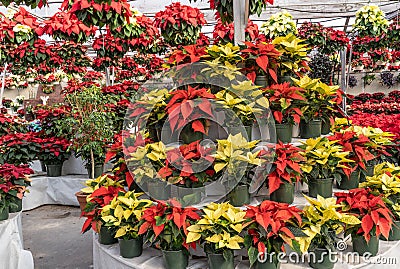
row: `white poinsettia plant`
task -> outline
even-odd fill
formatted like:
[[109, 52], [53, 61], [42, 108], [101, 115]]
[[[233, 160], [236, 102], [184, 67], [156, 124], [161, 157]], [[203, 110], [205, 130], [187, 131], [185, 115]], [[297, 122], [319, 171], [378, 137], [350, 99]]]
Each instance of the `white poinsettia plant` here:
[[271, 38], [272, 39], [281, 36], [285, 36], [291, 33], [296, 35], [297, 33], [297, 29], [295, 21], [294, 21], [292, 16], [289, 12], [285, 11], [283, 11], [272, 15], [268, 21], [263, 24], [262, 23], [261, 29], [267, 37]]
[[389, 21], [385, 17], [385, 13], [376, 5], [368, 5], [364, 6], [356, 12], [356, 18], [355, 23], [353, 26], [354, 30], [357, 31], [360, 37], [369, 36], [374, 37], [387, 32], [389, 25]]

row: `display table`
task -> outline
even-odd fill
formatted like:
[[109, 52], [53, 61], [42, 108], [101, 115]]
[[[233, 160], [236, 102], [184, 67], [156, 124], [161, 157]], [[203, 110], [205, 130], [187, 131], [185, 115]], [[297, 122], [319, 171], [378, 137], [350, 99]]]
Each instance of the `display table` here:
[[[119, 248], [118, 244], [110, 245], [101, 245], [98, 241], [98, 235], [93, 235], [93, 263], [95, 269], [107, 269], [111, 268], [116, 269], [160, 269], [164, 268], [161, 251], [149, 247], [144, 249], [142, 256], [131, 259], [122, 258], [119, 254]], [[400, 261], [400, 242], [392, 242], [380, 241], [380, 250], [377, 256], [372, 257], [366, 262], [361, 256], [358, 262], [355, 258], [352, 263], [346, 263], [346, 253], [352, 249], [350, 239], [348, 250], [342, 253], [338, 252], [338, 261], [335, 265], [334, 269], [357, 269], [355, 268], [372, 269], [376, 268], [383, 269], [396, 269]], [[284, 259], [285, 262], [281, 262], [281, 269], [302, 268], [310, 268], [307, 263], [302, 263], [299, 256], [299, 263], [290, 262], [296, 260], [298, 256], [293, 256], [289, 253]], [[204, 269], [208, 268], [207, 261], [205, 257], [204, 258], [190, 259], [188, 269]], [[242, 256], [235, 252], [235, 269], [249, 269], [249, 262], [246, 260], [242, 260]]]
[[45, 204], [54, 204], [65, 205], [80, 206], [75, 196], [75, 193], [81, 190], [84, 186], [84, 184], [87, 179], [87, 175], [66, 175], [68, 176], [55, 177], [39, 176], [35, 176], [31, 177], [31, 187], [29, 187], [29, 193], [26, 193], [23, 202], [23, 210], [30, 210]]
[[31, 252], [23, 249], [22, 223], [21, 222], [21, 213], [11, 213], [8, 220], [0, 221], [0, 269], [33, 269], [34, 265], [33, 258]]

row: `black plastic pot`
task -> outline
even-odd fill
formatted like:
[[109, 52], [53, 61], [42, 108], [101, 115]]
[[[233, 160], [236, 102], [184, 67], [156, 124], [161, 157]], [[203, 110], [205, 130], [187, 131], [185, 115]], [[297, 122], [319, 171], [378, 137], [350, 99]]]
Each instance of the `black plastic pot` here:
[[283, 143], [290, 143], [292, 140], [293, 125], [289, 123], [282, 123], [284, 124], [275, 123], [277, 141], [281, 141]]
[[307, 185], [308, 183], [309, 192], [309, 196], [315, 198], [319, 195], [325, 198], [327, 198], [332, 197], [333, 181], [332, 177], [327, 179], [309, 179]]
[[329, 254], [329, 250], [325, 248], [317, 248], [309, 254], [309, 263], [310, 267], [317, 269], [331, 269], [333, 268], [335, 263], [333, 262], [334, 258], [335, 257], [330, 257], [333, 256]]
[[349, 179], [346, 175], [342, 176], [341, 182], [339, 183], [338, 184], [338, 188], [342, 190], [348, 190], [358, 188], [360, 181], [360, 170], [355, 170], [355, 171], [351, 173]]
[[268, 81], [267, 76], [263, 75], [257, 75], [254, 83], [256, 86], [260, 86], [260, 87], [264, 88], [268, 86]]
[[98, 239], [100, 244], [107, 245], [109, 245], [117, 243], [119, 241], [115, 238], [114, 237], [115, 233], [107, 227], [103, 226], [100, 227], [99, 235]]
[[277, 190], [270, 194], [270, 200], [278, 202], [291, 204], [294, 200], [294, 184], [285, 181], [283, 184], [281, 184]]
[[102, 165], [95, 165], [94, 170], [94, 175], [92, 175], [92, 169], [91, 164], [88, 164], [88, 165], [87, 169], [89, 178], [91, 179], [100, 177], [103, 173], [104, 169], [104, 166]]
[[9, 217], [9, 208], [10, 207], [6, 206], [2, 208], [0, 208], [0, 221], [5, 220], [7, 220]]
[[46, 164], [46, 172], [48, 177], [58, 177], [62, 175], [62, 168], [63, 164]]
[[255, 269], [279, 269], [280, 267], [280, 263], [278, 260], [278, 255], [275, 253], [273, 253], [273, 255], [266, 254], [268, 255], [265, 257], [265, 261], [262, 262], [262, 261], [257, 260], [253, 266], [252, 268]]
[[312, 138], [320, 137], [321, 135], [321, 120], [314, 120], [307, 122], [306, 122], [302, 120], [300, 123], [300, 137], [305, 139]]
[[143, 247], [143, 238], [144, 237], [140, 236], [138, 238], [134, 239], [127, 240], [123, 239], [119, 239], [120, 255], [125, 258], [132, 258], [137, 257], [142, 255]]
[[177, 251], [172, 251], [162, 250], [164, 263], [166, 267], [166, 269], [185, 269], [188, 265], [188, 255], [181, 250]]
[[331, 124], [329, 120], [330, 119], [322, 119], [321, 128], [321, 133], [322, 135], [326, 135], [330, 133]]

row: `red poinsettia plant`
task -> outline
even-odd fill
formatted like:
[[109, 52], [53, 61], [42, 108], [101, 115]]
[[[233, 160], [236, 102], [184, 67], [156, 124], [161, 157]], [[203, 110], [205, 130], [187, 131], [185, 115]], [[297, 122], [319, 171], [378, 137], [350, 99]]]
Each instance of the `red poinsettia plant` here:
[[[214, 159], [211, 155], [212, 153], [212, 148], [206, 148], [200, 145], [200, 141], [195, 141], [191, 143], [182, 145], [178, 148], [167, 151], [167, 159], [164, 167], [163, 167], [157, 172], [164, 180], [182, 187], [189, 188], [193, 188], [202, 187], [208, 181], [210, 181], [215, 172], [212, 166]], [[201, 169], [200, 173], [195, 169], [199, 167], [209, 167], [205, 170]]]
[[94, 41], [91, 47], [96, 51], [98, 58], [104, 58], [111, 62], [109, 66], [118, 66], [118, 59], [123, 58], [126, 53], [129, 49], [129, 45], [127, 41], [120, 38], [113, 37], [110, 33], [98, 36]]
[[86, 25], [81, 21], [77, 18], [75, 14], [63, 11], [61, 11], [56, 13], [51, 17], [43, 22], [43, 25], [36, 31], [40, 35], [47, 34], [53, 37], [54, 39], [62, 41], [64, 40], [68, 40], [76, 42], [85, 43], [89, 37], [94, 35], [96, 31], [96, 27]]
[[[234, 43], [234, 24], [232, 23], [224, 23], [219, 19], [216, 24], [214, 28], [213, 33], [214, 43]], [[259, 31], [257, 24], [250, 20], [248, 20], [248, 23], [245, 29], [245, 40], [248, 41], [254, 41], [258, 39], [260, 34]]]
[[49, 137], [45, 138], [37, 138], [37, 142], [40, 146], [42, 150], [41, 151], [39, 158], [41, 160], [46, 164], [54, 165], [57, 164], [61, 164], [69, 158], [71, 154], [69, 151], [69, 147], [71, 146], [71, 141], [64, 138], [54, 137]]
[[22, 199], [25, 192], [27, 186], [30, 186], [30, 181], [28, 175], [35, 173], [28, 165], [16, 165], [5, 163], [0, 165], [0, 208], [11, 206], [15, 206], [16, 199]]
[[37, 133], [31, 132], [25, 133], [11, 133], [0, 137], [0, 163], [8, 163], [17, 165], [22, 164], [27, 164], [37, 158], [40, 151], [41, 150], [37, 143]]
[[248, 78], [254, 82], [257, 75], [266, 75], [270, 78], [269, 80], [270, 84], [278, 82], [277, 73], [278, 63], [278, 59], [282, 54], [277, 50], [273, 44], [269, 44], [264, 42], [258, 42], [254, 43], [250, 42], [245, 42], [245, 48], [241, 50], [242, 55], [244, 59], [246, 65], [245, 72]]
[[139, 229], [139, 234], [146, 235], [148, 241], [158, 246], [160, 249], [170, 251], [176, 251], [183, 250], [188, 256], [190, 247], [196, 249], [196, 242], [186, 243], [186, 238], [188, 234], [187, 228], [200, 219], [198, 209], [191, 207], [182, 207], [180, 203], [174, 200], [170, 200], [165, 203], [159, 201], [157, 205], [154, 205], [144, 211], [142, 218], [144, 222]]
[[125, 0], [96, 1], [92, 0], [64, 0], [62, 4], [61, 9], [73, 14], [88, 27], [94, 26], [98, 26], [100, 29], [106, 25], [113, 30], [123, 25], [124, 25], [126, 19], [132, 16], [131, 9], [129, 3]]
[[361, 224], [348, 226], [345, 228], [347, 234], [353, 234], [362, 235], [368, 243], [371, 237], [378, 237], [382, 234], [387, 239], [393, 223], [391, 211], [386, 206], [381, 196], [376, 196], [372, 194], [368, 188], [352, 189], [347, 193], [335, 193], [337, 200], [337, 204], [341, 204], [344, 212], [353, 214], [361, 220]]
[[277, 123], [295, 123], [299, 124], [302, 116], [301, 105], [301, 101], [305, 100], [304, 94], [305, 90], [301, 88], [289, 85], [291, 84], [287, 82], [282, 84], [275, 84], [270, 86], [265, 89], [265, 93], [270, 103], [270, 108], [273, 114], [274, 118]]
[[301, 210], [294, 206], [283, 203], [278, 203], [273, 201], [265, 200], [260, 205], [256, 206], [247, 205], [246, 216], [250, 221], [250, 224], [247, 229], [247, 234], [245, 238], [245, 245], [248, 250], [248, 253], [251, 266], [256, 262], [258, 257], [263, 258], [265, 254], [274, 254], [276, 258], [272, 260], [277, 262], [277, 255], [284, 250], [284, 242], [292, 246], [292, 241], [295, 240], [295, 236], [289, 228], [299, 228], [302, 222], [300, 214]]
[[167, 62], [172, 65], [177, 65], [197, 62], [201, 60], [201, 57], [205, 56], [207, 54], [206, 49], [206, 47], [195, 44], [196, 45], [189, 45], [173, 50], [171, 54], [169, 56]]
[[190, 6], [185, 5], [181, 5], [179, 2], [175, 2], [165, 8], [166, 9], [155, 14], [155, 25], [161, 29], [161, 33], [166, 43], [172, 46], [187, 45], [195, 44], [200, 35], [201, 27], [207, 22], [204, 18], [204, 14], [198, 9]]
[[269, 190], [270, 194], [277, 190], [281, 184], [288, 183], [294, 183], [300, 181], [302, 172], [301, 171], [300, 164], [306, 160], [299, 152], [301, 152], [301, 149], [290, 144], [284, 144], [280, 142], [275, 145], [275, 159], [271, 171], [267, 177], [268, 185]]

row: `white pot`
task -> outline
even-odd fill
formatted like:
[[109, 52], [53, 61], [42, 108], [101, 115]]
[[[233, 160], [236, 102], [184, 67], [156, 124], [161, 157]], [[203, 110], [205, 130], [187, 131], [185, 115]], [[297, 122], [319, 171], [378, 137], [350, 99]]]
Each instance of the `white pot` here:
[[380, 60], [379, 59], [376, 63], [376, 65], [381, 66], [386, 66], [387, 63]]

